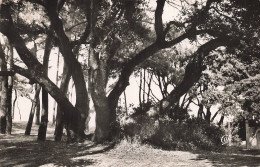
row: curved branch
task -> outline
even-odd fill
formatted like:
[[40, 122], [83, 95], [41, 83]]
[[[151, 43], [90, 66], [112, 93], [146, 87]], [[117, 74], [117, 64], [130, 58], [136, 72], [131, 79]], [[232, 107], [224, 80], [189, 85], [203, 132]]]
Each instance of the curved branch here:
[[3, 21], [1, 22], [0, 31], [2, 33], [8, 38], [9, 42], [13, 44], [20, 57], [26, 65], [29, 68], [33, 69], [40, 68], [41, 70], [42, 66], [41, 64], [34, 55], [30, 52], [26, 46], [24, 41], [19, 34], [17, 30], [14, 26], [12, 18], [10, 12], [10, 6], [8, 5], [2, 5], [1, 8], [1, 14], [0, 12]]
[[65, 122], [67, 123], [71, 123], [72, 125], [71, 127], [74, 132], [77, 132], [77, 121], [73, 119], [77, 119], [75, 115], [76, 114], [78, 113], [76, 108], [72, 105], [65, 95], [49, 78], [41, 72], [30, 69], [25, 69], [18, 66], [14, 65], [14, 71], [19, 74], [33, 81], [38, 83], [55, 99], [60, 107], [61, 107], [63, 112], [64, 112]]
[[178, 102], [181, 97], [199, 80], [201, 76], [204, 69], [202, 62], [205, 57], [208, 56], [211, 51], [221, 46], [225, 46], [237, 44], [238, 40], [229, 38], [231, 37], [226, 36], [225, 37], [217, 38], [210, 41], [201, 46], [193, 55], [195, 59], [186, 66], [184, 77], [181, 83], [171, 92], [169, 96], [161, 101], [161, 104], [165, 103], [163, 102], [168, 102], [168, 104], [164, 106], [161, 105], [161, 106], [163, 110], [167, 109], [172, 105]]

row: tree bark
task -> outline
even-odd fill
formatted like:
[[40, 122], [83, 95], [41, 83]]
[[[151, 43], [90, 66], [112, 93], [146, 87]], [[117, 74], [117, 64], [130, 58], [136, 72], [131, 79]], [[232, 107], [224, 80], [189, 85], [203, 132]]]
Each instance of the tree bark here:
[[[59, 65], [60, 61], [59, 60], [60, 56], [60, 52], [58, 52], [57, 64], [56, 68], [57, 66], [56, 77], [56, 85], [58, 85], [59, 75]], [[53, 106], [53, 120], [52, 121], [53, 125], [55, 125], [56, 119], [56, 114], [57, 116], [56, 111], [56, 101], [54, 101]]]
[[142, 71], [140, 68], [140, 74], [139, 83], [140, 81], [139, 86], [139, 105], [142, 110], [142, 82], [143, 78], [142, 75]]
[[146, 71], [147, 70], [143, 69], [143, 99], [142, 103], [144, 104], [146, 102], [145, 98], [146, 92]]
[[[48, 92], [44, 89], [42, 89], [42, 106], [41, 117], [41, 121], [38, 132], [38, 140], [43, 141], [47, 140], [46, 139], [46, 135], [48, 122], [48, 102]], [[44, 72], [43, 70], [44, 75], [48, 76], [48, 71], [49, 59], [52, 47], [52, 39], [51, 35], [48, 34], [47, 38], [46, 39], [44, 55], [43, 60], [43, 64]]]
[[93, 140], [98, 143], [100, 143], [107, 140], [111, 140], [112, 138], [113, 127], [115, 122], [116, 118], [111, 111], [109, 104], [108, 98], [106, 96], [106, 88], [108, 73], [106, 63], [106, 56], [105, 52], [102, 56], [103, 56], [102, 60], [96, 59], [99, 57], [95, 54], [94, 50], [94, 46], [90, 47], [90, 57], [89, 61], [90, 67], [89, 80], [89, 88], [94, 105], [96, 113], [96, 128]]
[[[0, 82], [1, 80], [0, 87], [1, 94], [0, 99], [0, 105], [1, 103], [0, 110], [0, 133], [4, 134], [6, 133], [7, 123], [8, 107], [8, 101], [7, 103], [8, 97], [7, 98], [8, 88], [8, 76], [0, 76]], [[2, 48], [1, 43], [0, 46], [0, 65], [1, 71], [7, 71], [7, 66], [5, 56], [5, 54]]]
[[79, 114], [79, 110], [72, 105], [67, 98], [63, 93], [47, 76], [42, 73], [44, 69], [42, 65], [33, 55], [26, 46], [24, 40], [20, 36], [16, 28], [14, 27], [11, 15], [10, 14], [10, 6], [3, 4], [1, 6], [1, 17], [3, 18], [1, 22], [0, 31], [2, 33], [8, 38], [9, 42], [13, 44], [19, 56], [29, 69], [24, 69], [14, 65], [14, 71], [26, 77], [35, 82], [39, 83], [42, 87], [44, 89], [54, 98], [61, 107], [64, 114], [64, 119], [66, 123], [71, 125], [71, 130], [77, 134], [79, 132], [78, 128], [78, 124], [77, 117], [83, 117]]
[[[147, 101], [150, 102], [151, 101], [150, 97], [151, 91], [151, 85], [153, 78], [153, 73], [150, 72], [150, 76], [149, 81], [147, 84], [148, 90], [147, 97]], [[148, 74], [149, 74], [149, 73], [148, 72]]]
[[213, 122], [216, 117], [221, 109], [222, 108], [218, 109], [212, 117], [210, 121], [211, 122]]
[[[40, 102], [39, 93], [38, 95], [35, 99], [36, 107], [36, 115], [35, 113], [36, 117], [35, 124], [38, 125], [40, 125], [41, 122], [39, 121], [41, 121], [40, 116], [40, 110], [41, 110], [40, 106]], [[34, 40], [34, 48], [32, 50], [34, 56], [37, 57], [37, 52], [38, 48], [36, 43]]]
[[[10, 134], [11, 134], [12, 128], [12, 100], [13, 84], [13, 76], [8, 76], [8, 84], [7, 101], [7, 133]], [[14, 57], [13, 49], [14, 49], [12, 44], [10, 44], [10, 53], [9, 58], [8, 62], [9, 60], [9, 64], [10, 66], [9, 71], [13, 71], [14, 61], [13, 55]]]
[[125, 107], [126, 115], [128, 115], [128, 108], [127, 101], [126, 92], [124, 90], [124, 101]]
[[211, 114], [210, 108], [212, 107], [208, 107], [205, 109], [207, 109], [206, 113], [205, 118], [206, 123], [210, 124], [211, 120], [210, 122]]
[[[61, 141], [62, 136], [63, 132], [64, 124], [64, 115], [61, 106], [58, 105], [57, 108], [56, 122], [55, 133], [55, 141]], [[69, 86], [69, 82], [71, 77], [71, 73], [70, 73], [68, 68], [66, 64], [64, 62], [62, 78], [60, 86], [60, 90], [65, 94], [67, 94], [68, 86]]]
[[197, 118], [202, 119], [203, 119], [203, 107], [205, 107], [201, 104], [199, 104], [199, 110], [198, 108]]
[[64, 31], [63, 24], [58, 15], [56, 11], [57, 4], [55, 1], [51, 0], [47, 0], [46, 5], [47, 14], [50, 19], [52, 26], [58, 37], [60, 44], [61, 42], [60, 49], [60, 50], [68, 67], [71, 72], [72, 77], [75, 84], [76, 96], [76, 104], [75, 106], [80, 113], [81, 114], [77, 114], [77, 120], [74, 129], [76, 129], [79, 131], [74, 134], [76, 134], [75, 138], [83, 139], [85, 136], [84, 132], [85, 128], [85, 122], [88, 114], [89, 108], [88, 99], [88, 95], [86, 87], [86, 85], [81, 65], [76, 58], [76, 57], [72, 50], [72, 45], [71, 47], [69, 39], [66, 35]]
[[41, 141], [45, 141], [46, 139], [47, 128], [48, 122], [48, 92], [42, 89], [42, 104], [41, 117], [41, 121], [38, 132], [38, 138], [37, 140]]
[[36, 111], [35, 115], [36, 119], [35, 117], [35, 123], [36, 125], [40, 125], [40, 109], [41, 111], [40, 104], [40, 98], [39, 97], [35, 99], [37, 100], [35, 101], [36, 103]]
[[30, 135], [31, 131], [31, 127], [32, 127], [33, 120], [37, 106], [37, 101], [39, 101], [39, 96], [41, 88], [39, 84], [36, 83], [35, 86], [35, 95], [33, 100], [32, 101], [32, 105], [29, 117], [26, 128], [25, 135]]
[[[15, 111], [15, 107], [17, 99], [17, 90], [15, 89], [14, 88], [15, 96], [13, 103], [12, 114], [12, 119], [14, 119]], [[21, 116], [20, 117], [21, 119]]]
[[221, 126], [223, 124], [224, 120], [224, 114], [222, 114], [220, 119], [218, 123], [218, 126]]

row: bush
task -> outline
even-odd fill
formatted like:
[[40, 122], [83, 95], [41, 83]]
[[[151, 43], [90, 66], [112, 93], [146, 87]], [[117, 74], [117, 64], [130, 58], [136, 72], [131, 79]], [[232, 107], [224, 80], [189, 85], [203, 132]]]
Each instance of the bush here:
[[202, 120], [195, 118], [190, 118], [184, 122], [180, 122], [176, 123], [175, 121], [167, 119], [160, 119], [160, 121], [143, 115], [129, 122], [131, 123], [123, 125], [125, 135], [127, 135], [130, 137], [134, 137], [138, 136], [141, 142], [149, 143], [160, 147], [164, 149], [177, 150], [195, 150], [202, 149], [200, 150], [221, 151], [224, 147], [221, 142], [221, 138], [224, 134], [223, 130], [213, 124], [209, 124]]
[[[199, 148], [199, 149], [208, 150], [220, 151], [223, 147], [221, 142], [221, 138], [224, 134], [224, 131], [222, 130], [218, 127], [212, 124], [209, 124], [207, 123], [203, 120], [199, 120], [195, 118], [193, 118], [188, 121], [188, 134], [187, 133], [186, 141], [192, 142], [195, 146]], [[189, 128], [189, 127], [193, 127], [191, 128]]]

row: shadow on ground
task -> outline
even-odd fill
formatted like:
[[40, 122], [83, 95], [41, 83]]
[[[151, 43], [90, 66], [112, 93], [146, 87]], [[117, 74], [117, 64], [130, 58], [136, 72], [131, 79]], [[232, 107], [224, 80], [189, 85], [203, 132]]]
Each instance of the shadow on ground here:
[[28, 141], [13, 143], [9, 143], [8, 140], [0, 143], [0, 163], [2, 167], [7, 166], [27, 166], [25, 167], [45, 165], [47, 164], [61, 166], [79, 166], [83, 165], [86, 166], [95, 163], [93, 160], [89, 159], [83, 161], [79, 160], [74, 160], [74, 158], [94, 153], [91, 151], [86, 151], [97, 146], [92, 144], [86, 145], [70, 145], [63, 143], [57, 143], [53, 141], [38, 142], [36, 141]]
[[218, 153], [205, 151], [197, 152], [171, 151], [167, 151], [153, 148], [149, 146], [122, 142], [117, 145], [114, 149], [110, 150], [114, 145], [96, 145], [90, 141], [86, 141], [83, 143], [68, 144], [63, 142], [56, 143], [53, 138], [54, 127], [50, 127], [48, 130], [47, 141], [43, 142], [36, 141], [37, 139], [37, 131], [38, 127], [34, 125], [31, 136], [27, 136], [23, 135], [26, 123], [15, 123], [14, 128], [13, 135], [0, 135], [0, 167], [9, 167], [17, 166], [24, 167], [47, 166], [91, 166], [149, 166], [153, 167], [184, 166], [233, 166], [259, 166], [260, 162], [260, 150], [243, 150], [236, 147], [228, 147], [228, 150]]
[[213, 165], [214, 166], [260, 166], [260, 150], [244, 150], [240, 149], [239, 151], [238, 149], [236, 150], [223, 152], [221, 153], [202, 153], [198, 154], [197, 158], [193, 160], [202, 160], [206, 159], [210, 161]]
[[87, 155], [99, 153], [109, 149], [109, 147], [101, 145], [95, 145], [93, 142], [87, 141], [81, 144], [79, 143], [69, 144], [62, 142], [57, 142], [53, 141], [53, 132], [52, 134], [52, 138], [50, 133], [49, 133], [45, 142], [37, 141], [37, 127], [33, 127], [32, 131], [33, 131], [32, 135], [28, 136], [24, 135], [24, 124], [20, 124], [15, 124], [15, 128], [13, 130], [14, 133], [11, 135], [0, 135], [0, 167], [15, 166], [32, 167], [44, 165], [55, 166], [86, 166], [91, 165], [96, 163], [95, 160], [83, 158], [85, 159], [83, 160], [78, 157], [81, 157]]

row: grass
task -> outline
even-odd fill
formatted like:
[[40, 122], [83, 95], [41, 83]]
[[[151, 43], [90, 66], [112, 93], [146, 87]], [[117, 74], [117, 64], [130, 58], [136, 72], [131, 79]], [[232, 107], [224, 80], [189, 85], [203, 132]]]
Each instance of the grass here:
[[32, 136], [24, 136], [25, 122], [14, 122], [13, 135], [0, 135], [0, 167], [14, 166], [25, 167], [45, 166], [49, 167], [56, 166], [77, 166], [110, 167], [125, 167], [129, 166], [134, 167], [144, 167], [148, 166], [155, 167], [190, 166], [196, 166], [200, 167], [207, 166], [259, 166], [260, 162], [260, 150], [245, 150], [235, 147], [230, 148], [221, 153], [209, 152], [204, 151], [200, 152], [168, 151], [154, 148], [154, 147], [136, 142], [130, 143], [124, 139], [113, 148], [103, 153], [103, 151], [108, 145], [96, 145], [90, 141], [86, 141], [82, 143], [67, 144], [63, 142], [60, 143], [54, 142], [53, 135], [54, 127], [49, 125], [47, 139], [45, 142], [40, 142], [36, 141], [37, 137], [37, 131], [38, 127], [35, 124], [32, 129]]

